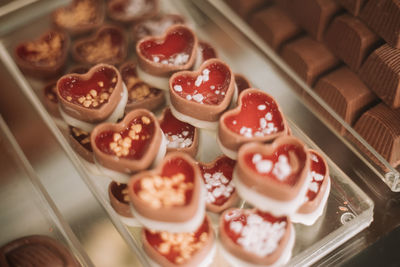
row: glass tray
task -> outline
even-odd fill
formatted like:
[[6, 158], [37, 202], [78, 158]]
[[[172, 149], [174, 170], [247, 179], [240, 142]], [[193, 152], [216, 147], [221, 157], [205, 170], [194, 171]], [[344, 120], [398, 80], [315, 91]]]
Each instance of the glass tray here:
[[[332, 181], [332, 188], [325, 213], [314, 226], [308, 227], [296, 224], [296, 240], [292, 258], [288, 265], [309, 265], [326, 255], [369, 225], [373, 219], [373, 203], [369, 197], [325, 155], [330, 169]], [[13, 47], [23, 40], [35, 37], [49, 27], [49, 19], [47, 15], [54, 7], [45, 6], [48, 1], [44, 0], [42, 4], [42, 8], [35, 19], [22, 21], [0, 39], [0, 57], [13, 78], [38, 112], [66, 152], [82, 177], [107, 212], [121, 235], [131, 247], [133, 253], [137, 254], [143, 265], [148, 265], [140, 241], [140, 234], [141, 227], [127, 227], [122, 225], [121, 221], [108, 202], [107, 188], [110, 180], [95, 175], [86, 164], [72, 149], [64, 136], [65, 124], [52, 118], [46, 110], [41, 100], [41, 90], [45, 84], [41, 81], [30, 78], [23, 75], [15, 64], [12, 57]], [[220, 58], [228, 63], [234, 71], [245, 74], [255, 86], [273, 95], [283, 108], [284, 112], [296, 109], [297, 100], [288, 88], [289, 84], [281, 75], [277, 69], [244, 38], [233, 38], [194, 5], [188, 1], [162, 1], [164, 11], [184, 14], [200, 38], [212, 44], [216, 49]], [[215, 136], [202, 130], [200, 138], [201, 145], [207, 143], [207, 147], [202, 145], [198, 155], [199, 160], [209, 162], [221, 153], [215, 144]], [[294, 134], [300, 138], [314, 149], [319, 150], [311, 140], [287, 117]], [[212, 266], [227, 266], [227, 263], [218, 254]], [[261, 70], [268, 70], [268, 75], [264, 74]], [[60, 1], [60, 5], [67, 1]]]
[[18, 238], [31, 235], [43, 235], [52, 237], [66, 246], [83, 266], [94, 266], [71, 229], [62, 216], [44, 188], [32, 167], [19, 146], [0, 114], [0, 166], [2, 173], [0, 195], [0, 212], [1, 216], [0, 225], [1, 232], [0, 239], [0, 246]]
[[[327, 119], [328, 116], [322, 116], [322, 113], [317, 110], [310, 105], [308, 106], [314, 113], [331, 131], [359, 157], [378, 177], [384, 181], [387, 186], [394, 192], [400, 192], [400, 167], [394, 168], [372, 147], [346, 122], [322, 99], [313, 91], [311, 87], [304, 82], [280, 57], [257, 33], [253, 31], [251, 27], [223, 1], [219, 0], [201, 0], [192, 2], [202, 6], [207, 6], [204, 2], [210, 3], [212, 7], [216, 9], [228, 20], [260, 50], [293, 81], [299, 86], [315, 101], [333, 118], [344, 127], [355, 141], [364, 148], [364, 152], [357, 147], [351, 139], [340, 135], [338, 131], [333, 128]], [[368, 157], [367, 153], [371, 155], [378, 161], [379, 165]], [[213, 16], [212, 19], [216, 20], [218, 16]], [[308, 101], [305, 96], [304, 102]], [[292, 91], [297, 93], [297, 89]], [[387, 170], [386, 172], [383, 167]]]

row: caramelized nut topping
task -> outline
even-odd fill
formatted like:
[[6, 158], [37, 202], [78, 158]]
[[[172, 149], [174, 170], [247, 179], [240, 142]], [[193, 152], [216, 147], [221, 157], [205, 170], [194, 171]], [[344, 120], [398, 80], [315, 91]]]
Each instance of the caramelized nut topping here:
[[62, 47], [64, 43], [64, 38], [58, 33], [53, 31], [46, 36], [43, 40], [37, 41], [33, 41], [27, 42], [24, 48], [25, 52], [24, 53], [24, 59], [30, 62], [42, 65], [55, 66], [62, 55]]
[[115, 58], [119, 56], [120, 51], [119, 47], [113, 44], [112, 39], [110, 35], [104, 35], [95, 42], [87, 43], [80, 46], [79, 50], [82, 56], [89, 62], [95, 63], [99, 63], [105, 61]]
[[55, 22], [59, 25], [69, 28], [90, 24], [96, 21], [97, 17], [96, 2], [92, 0], [82, 0], [77, 2], [74, 8], [69, 9], [65, 9], [61, 12], [58, 12], [55, 17]]
[[[130, 130], [127, 137], [123, 138], [122, 137], [120, 133], [114, 133], [113, 136], [113, 140], [114, 141], [109, 144], [110, 149], [119, 157], [128, 155], [130, 150], [132, 147], [132, 141], [135, 141], [140, 139], [145, 140], [150, 138], [150, 135], [144, 135], [140, 136], [141, 131], [142, 133], [143, 126], [140, 124], [135, 124], [131, 125]], [[149, 122], [150, 124], [150, 120], [149, 118]]]

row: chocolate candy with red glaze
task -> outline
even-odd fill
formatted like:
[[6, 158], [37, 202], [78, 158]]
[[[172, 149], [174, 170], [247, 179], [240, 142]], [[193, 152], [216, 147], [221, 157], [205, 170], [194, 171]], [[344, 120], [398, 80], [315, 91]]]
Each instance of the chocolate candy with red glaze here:
[[196, 60], [195, 64], [193, 68], [196, 69], [197, 69], [207, 60], [213, 58], [218, 58], [216, 50], [208, 43], [203, 41], [199, 41], [198, 46]]

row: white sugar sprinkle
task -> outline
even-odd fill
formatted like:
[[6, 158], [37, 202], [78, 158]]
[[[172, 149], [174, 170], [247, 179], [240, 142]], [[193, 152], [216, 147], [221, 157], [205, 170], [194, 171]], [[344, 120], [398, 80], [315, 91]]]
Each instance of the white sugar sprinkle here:
[[203, 80], [203, 76], [202, 75], [198, 75], [200, 76], [197, 76], [197, 78], [195, 82], [195, 86], [198, 87], [200, 86]]
[[269, 173], [271, 170], [273, 165], [272, 161], [268, 160], [261, 160], [256, 163], [256, 168], [259, 173]]
[[173, 87], [175, 91], [180, 92], [182, 92], [183, 89], [181, 85], [174, 85], [174, 87]]
[[290, 165], [288, 162], [288, 158], [284, 155], [280, 155], [278, 158], [278, 162], [276, 163], [272, 172], [278, 179], [282, 181], [283, 180], [287, 178], [290, 174], [292, 170]]
[[266, 120], [271, 121], [272, 119], [272, 115], [269, 111], [268, 114], [267, 112], [265, 116]]
[[318, 193], [319, 185], [317, 182], [312, 182], [309, 184], [309, 188], [307, 188], [311, 191], [316, 193], [317, 191]]
[[261, 160], [262, 160], [262, 158], [261, 154], [257, 153], [255, 154], [254, 154], [252, 158], [252, 162], [255, 164]]
[[153, 59], [154, 62], [158, 63], [160, 60], [161, 59], [157, 56], [154, 56]]
[[202, 94], [197, 94], [193, 96], [193, 99], [197, 102], [201, 103], [203, 99], [204, 98]]
[[236, 125], [237, 123], [236, 119], [235, 121], [234, 119], [232, 122], [233, 125]]
[[212, 203], [216, 201], [216, 199], [222, 196], [226, 197], [230, 197], [234, 187], [232, 180], [230, 180], [224, 176], [225, 175], [221, 172], [216, 172], [212, 174], [210, 173], [204, 173], [203, 176], [207, 190], [207, 194], [206, 199], [207, 203]]
[[187, 94], [186, 99], [190, 101], [192, 98], [192, 96], [190, 95], [188, 95]]
[[219, 90], [215, 90], [215, 94], [217, 95], [221, 93], [220, 92]]
[[257, 109], [261, 111], [266, 109], [266, 105], [259, 105], [258, 104]]
[[211, 90], [214, 90], [215, 88], [214, 84], [213, 86], [212, 84], [210, 87]]

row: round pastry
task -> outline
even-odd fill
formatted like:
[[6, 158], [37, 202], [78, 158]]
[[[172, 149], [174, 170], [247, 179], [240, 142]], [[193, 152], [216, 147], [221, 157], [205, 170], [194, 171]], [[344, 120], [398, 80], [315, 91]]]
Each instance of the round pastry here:
[[268, 94], [258, 89], [250, 88], [239, 94], [239, 102], [237, 107], [224, 113], [219, 120], [218, 137], [217, 141], [223, 153], [233, 159], [237, 159], [237, 152], [242, 145], [249, 142], [270, 142], [279, 137], [287, 134], [288, 128], [282, 112], [277, 102]]
[[200, 226], [203, 221], [205, 212], [205, 197], [204, 186], [199, 168], [194, 160], [188, 154], [181, 152], [171, 152], [163, 159], [162, 163], [152, 170], [140, 172], [132, 177], [128, 186], [128, 191], [131, 202], [131, 209], [134, 216], [140, 222], [147, 228], [156, 231], [181, 232], [193, 232]]
[[62, 244], [56, 240], [47, 236], [37, 235], [33, 235], [31, 236], [22, 237], [8, 243], [0, 248], [0, 266], [5, 267], [25, 266], [58, 267], [77, 267], [81, 266], [70, 251]]
[[147, 169], [153, 164], [158, 164], [164, 156], [166, 151], [166, 142], [158, 122], [153, 113], [144, 109], [136, 109], [127, 114], [122, 121], [116, 124], [110, 123], [103, 123], [98, 125], [91, 134], [91, 143], [94, 153], [96, 162], [104, 175], [115, 181], [122, 183], [128, 183], [131, 174]]
[[200, 69], [196, 71], [182, 71], [174, 74], [170, 79], [169, 83], [170, 89], [169, 89], [171, 101], [171, 110], [175, 117], [182, 121], [188, 122], [196, 127], [214, 130], [218, 128], [218, 121], [221, 115], [228, 107], [231, 101], [234, 91], [235, 85], [232, 71], [228, 65], [218, 59], [209, 59], [201, 65]]
[[126, 103], [127, 103], [127, 90], [123, 82], [119, 71], [113, 66], [105, 64], [98, 64], [90, 69], [86, 74], [67, 74], [60, 78], [57, 83], [57, 95], [60, 105], [60, 113], [64, 120], [70, 125], [83, 130], [90, 133], [97, 123], [105, 121], [115, 122], [123, 116]]
[[169, 108], [165, 108], [162, 113], [160, 120], [160, 126], [166, 138], [167, 142], [167, 151], [179, 151], [187, 153], [193, 157], [195, 157], [197, 153], [199, 144], [199, 132], [197, 128], [189, 124], [190, 123], [183, 122], [174, 117], [170, 109]]
[[108, 15], [114, 20], [126, 23], [134, 23], [139, 21], [148, 19], [154, 17], [159, 11], [159, 5], [158, 0], [110, 0], [107, 4]]
[[225, 156], [220, 156], [213, 161], [209, 163], [198, 163], [200, 168], [205, 186], [207, 190], [206, 204], [207, 210], [216, 213], [222, 212], [224, 210], [235, 205], [238, 200], [238, 198], [232, 178], [233, 171], [236, 161], [233, 160]]
[[281, 266], [288, 262], [290, 258], [294, 244], [295, 236], [293, 225], [287, 217], [275, 217], [268, 213], [261, 212], [257, 210], [239, 209], [229, 209], [223, 213], [220, 219], [219, 230], [220, 244], [221, 252], [230, 265], [235, 267], [240, 266], [250, 267], [261, 266]]
[[240, 197], [258, 209], [272, 214], [278, 216], [289, 216], [296, 212], [302, 204], [310, 182], [310, 178], [308, 175], [310, 163], [309, 154], [305, 144], [295, 137], [289, 136], [284, 136], [276, 139], [272, 144], [250, 143], [243, 145], [239, 150], [237, 163], [233, 174], [235, 186]]
[[111, 205], [116, 212], [119, 216], [122, 222], [127, 225], [134, 227], [140, 225], [137, 221], [133, 216], [130, 209], [128, 192], [127, 188], [127, 184], [123, 184], [112, 181], [108, 187], [108, 194]]
[[309, 149], [310, 157], [311, 161], [309, 173], [308, 175], [311, 176], [311, 181], [308, 188], [303, 205], [291, 216], [291, 220], [296, 223], [301, 223], [307, 225], [311, 225], [315, 223], [318, 218], [322, 215], [328, 198], [329, 196], [331, 183], [329, 175], [329, 169], [327, 164], [324, 158], [317, 152], [313, 150]]
[[162, 36], [156, 37], [151, 36], [141, 39], [136, 46], [136, 53], [138, 57], [138, 64], [137, 71], [139, 78], [148, 84], [157, 88], [165, 90], [168, 90], [169, 86], [169, 78], [172, 73], [183, 70], [190, 69], [194, 64], [196, 56], [198, 42], [195, 33], [189, 28], [183, 25], [173, 25], [166, 30]]
[[143, 248], [146, 253], [152, 266], [175, 267], [187, 267], [191, 266], [206, 267], [212, 263], [216, 250], [214, 233], [209, 218], [205, 217], [202, 223], [198, 228], [191, 232], [174, 233], [166, 232], [157, 232], [143, 228], [142, 237]]

